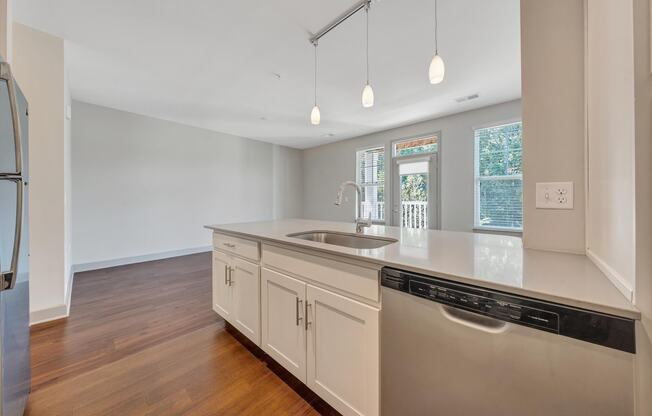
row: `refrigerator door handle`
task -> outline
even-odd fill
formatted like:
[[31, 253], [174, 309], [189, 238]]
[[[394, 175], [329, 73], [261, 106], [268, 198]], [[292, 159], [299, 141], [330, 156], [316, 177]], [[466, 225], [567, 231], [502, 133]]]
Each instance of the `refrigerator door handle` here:
[[13, 128], [14, 138], [15, 144], [16, 172], [8, 172], [6, 173], [0, 172], [0, 175], [4, 176], [11, 175], [22, 175], [22, 157], [21, 138], [19, 114], [19, 110], [16, 97], [15, 85], [10, 66], [7, 62], [0, 62], [0, 79], [6, 81], [10, 105]]
[[21, 178], [18, 176], [0, 175], [0, 182], [2, 180], [15, 182], [16, 186], [16, 221], [13, 246], [12, 256], [10, 264], [10, 269], [7, 271], [0, 271], [0, 290], [4, 290], [13, 289], [16, 282], [18, 261], [23, 220], [23, 193], [24, 184]]

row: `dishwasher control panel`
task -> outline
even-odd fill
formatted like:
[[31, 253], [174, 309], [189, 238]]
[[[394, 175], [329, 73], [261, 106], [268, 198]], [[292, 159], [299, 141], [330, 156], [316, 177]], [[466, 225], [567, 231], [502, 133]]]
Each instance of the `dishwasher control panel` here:
[[381, 272], [381, 285], [386, 288], [403, 292], [407, 294], [442, 304], [523, 326], [565, 336], [635, 354], [635, 339], [634, 320], [522, 296], [471, 285], [458, 283], [442, 278], [423, 275], [386, 267]]
[[559, 317], [556, 313], [538, 309], [531, 307], [485, 297], [481, 295], [453, 289], [425, 282], [410, 279], [409, 286], [409, 292], [418, 296], [425, 297], [443, 304], [454, 306], [467, 310], [503, 320], [513, 322], [518, 322], [524, 325], [535, 327], [552, 332], [559, 333]]

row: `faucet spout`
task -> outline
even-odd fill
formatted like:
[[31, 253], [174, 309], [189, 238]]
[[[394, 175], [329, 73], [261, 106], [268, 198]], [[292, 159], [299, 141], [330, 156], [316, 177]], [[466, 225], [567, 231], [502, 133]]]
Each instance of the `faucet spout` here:
[[357, 195], [357, 204], [358, 209], [357, 212], [358, 218], [357, 216], [355, 220], [356, 230], [357, 233], [362, 233], [365, 227], [370, 227], [372, 223], [371, 216], [370, 212], [368, 219], [362, 218], [362, 187], [357, 183], [353, 181], [344, 181], [340, 186], [337, 195], [335, 203], [336, 206], [341, 206], [343, 197], [343, 193], [347, 186], [355, 187]]

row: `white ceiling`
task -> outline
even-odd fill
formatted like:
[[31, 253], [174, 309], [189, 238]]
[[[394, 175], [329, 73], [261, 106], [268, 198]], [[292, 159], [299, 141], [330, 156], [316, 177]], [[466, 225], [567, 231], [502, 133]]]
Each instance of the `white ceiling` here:
[[[313, 47], [307, 42], [311, 35], [354, 4], [357, 0], [264, 0], [244, 1], [222, 0], [19, 0], [14, 5], [15, 20], [66, 39], [69, 80], [74, 99], [256, 139], [302, 148], [306, 148], [520, 97], [520, 29], [519, 0], [439, 0], [439, 50], [446, 63], [446, 79], [441, 85], [429, 85], [426, 71], [433, 52], [433, 0], [382, 0], [373, 4], [370, 14], [370, 72], [377, 103], [372, 109], [363, 109], [359, 101], [364, 81], [364, 13], [359, 13], [323, 38], [319, 47], [319, 103], [323, 119], [320, 127], [309, 124], [309, 115], [313, 102]], [[459, 104], [454, 99], [478, 92], [481, 98]]]

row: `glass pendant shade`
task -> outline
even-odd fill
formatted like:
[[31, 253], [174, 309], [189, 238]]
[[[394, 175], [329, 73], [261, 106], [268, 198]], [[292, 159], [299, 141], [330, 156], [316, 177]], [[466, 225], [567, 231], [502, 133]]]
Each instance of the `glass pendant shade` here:
[[319, 107], [316, 104], [312, 109], [310, 116], [310, 118], [311, 124], [315, 125], [319, 125], [321, 120], [320, 111]]
[[429, 79], [431, 84], [438, 84], [442, 82], [444, 78], [445, 72], [445, 67], [443, 59], [437, 54], [435, 54], [430, 64], [429, 69]]
[[372, 107], [374, 104], [374, 93], [372, 88], [370, 84], [366, 84], [362, 92], [362, 106], [366, 108]]

